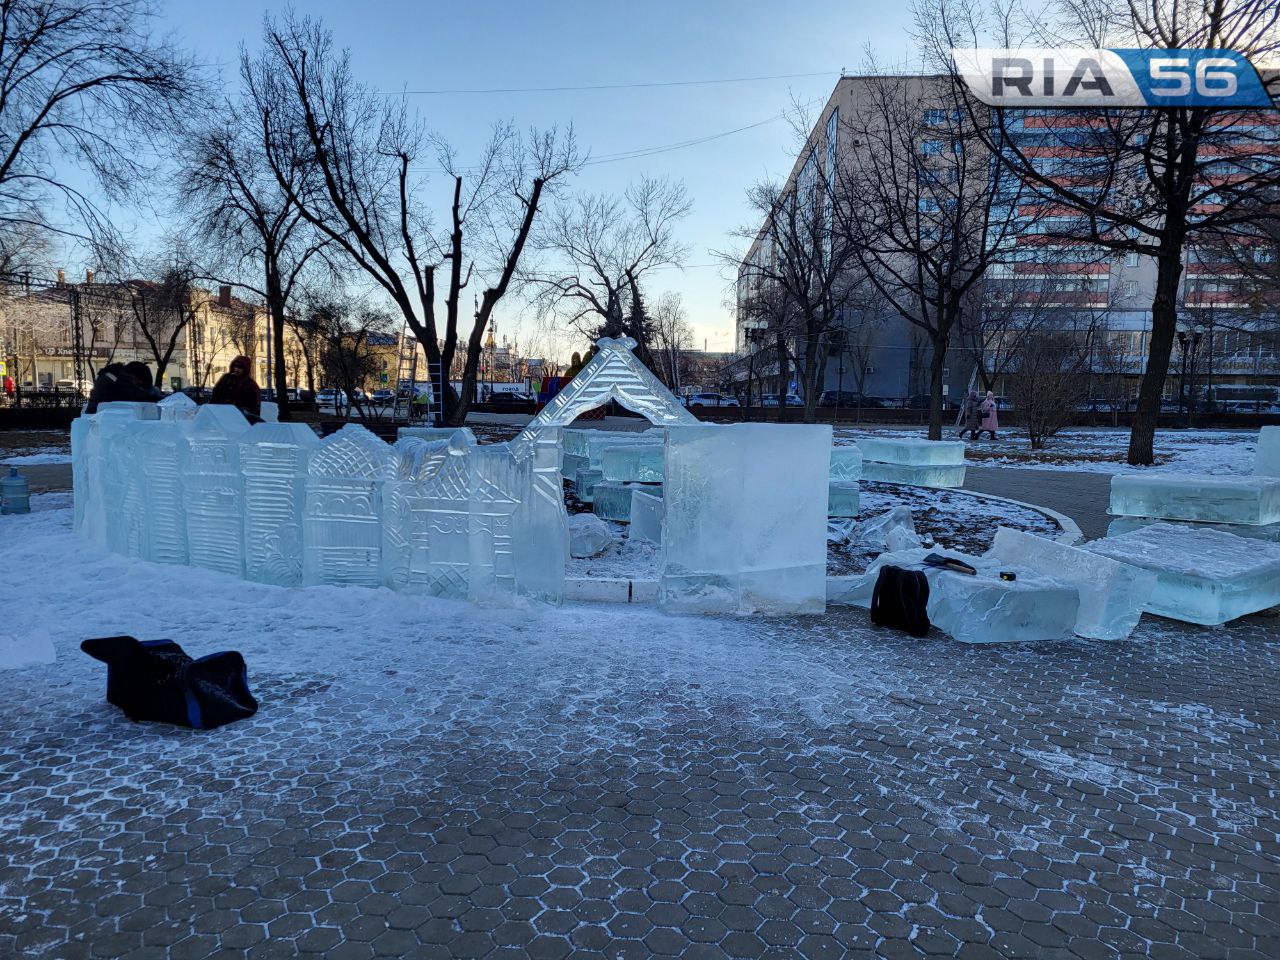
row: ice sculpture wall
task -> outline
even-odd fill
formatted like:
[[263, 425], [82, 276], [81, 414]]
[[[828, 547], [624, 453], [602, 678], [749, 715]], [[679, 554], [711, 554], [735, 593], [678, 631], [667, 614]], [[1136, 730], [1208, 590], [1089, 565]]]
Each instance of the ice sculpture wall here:
[[351, 584], [373, 587], [381, 583], [381, 545], [382, 489], [391, 457], [391, 447], [364, 428], [354, 424], [349, 424], [322, 441], [320, 449], [312, 456], [305, 483], [305, 494], [302, 575], [304, 584]]
[[702, 613], [821, 613], [825, 608], [828, 477], [832, 432], [830, 425], [735, 424], [668, 427], [667, 434], [659, 602], [666, 610]]
[[295, 585], [301, 582], [303, 548], [302, 515], [310, 460], [321, 444], [316, 434], [305, 424], [263, 422], [250, 427], [240, 446], [241, 469], [244, 477], [244, 497], [245, 572], [247, 579], [281, 585]]

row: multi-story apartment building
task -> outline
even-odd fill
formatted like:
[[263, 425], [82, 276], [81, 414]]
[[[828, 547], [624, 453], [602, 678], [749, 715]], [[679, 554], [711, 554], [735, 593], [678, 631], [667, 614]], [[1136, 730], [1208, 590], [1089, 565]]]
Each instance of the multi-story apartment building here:
[[[1073, 210], [1023, 198], [1013, 210], [1009, 244], [991, 267], [970, 312], [979, 312], [1003, 295], [1005, 307], [1035, 312], [1042, 322], [1059, 321], [1064, 328], [1088, 322], [1106, 348], [1099, 350], [1092, 372], [1119, 382], [1120, 393], [1132, 398], [1146, 363], [1156, 272], [1153, 260], [1135, 253], [1113, 253], [1070, 238], [1079, 215]], [[1225, 399], [1247, 394], [1280, 396], [1280, 356], [1276, 296], [1260, 293], [1256, 279], [1240, 267], [1236, 253], [1190, 248], [1178, 301], [1184, 337], [1171, 362], [1167, 394], [1178, 392], [1189, 352], [1196, 388]], [[849, 304], [849, 333], [830, 342], [823, 386], [906, 403], [927, 391], [928, 341], [917, 327], [882, 306], [860, 301]], [[859, 149], [855, 119], [876, 99], [877, 85], [895, 84], [920, 101], [921, 121], [917, 151], [923, 169], [932, 157], [960, 147], [947, 143], [947, 130], [956, 130], [955, 117], [930, 117], [947, 98], [938, 91], [951, 81], [943, 76], [845, 76], [839, 80], [786, 179], [783, 195], [803, 190], [815, 178], [832, 178], [837, 160]], [[776, 392], [796, 385], [776, 383], [777, 365], [766, 348], [751, 356], [754, 342], [768, 341], [752, 308], [766, 293], [760, 267], [777, 254], [764, 224], [739, 266], [736, 359], [730, 373], [741, 393], [750, 372], [763, 379], [760, 392]], [[1009, 131], [1041, 173], [1058, 178], [1082, 178], [1087, 175], [1071, 145], [1072, 132], [1087, 129], [1088, 119], [1061, 110], [1028, 110], [1008, 123]], [[977, 368], [993, 369], [982, 333], [956, 331], [947, 357], [945, 391], [953, 399], [976, 382]], [[1270, 150], [1280, 165], [1280, 112], [1249, 114], [1233, 120], [1247, 130], [1251, 151], [1265, 160]], [[1275, 249], [1257, 248], [1256, 257], [1272, 256]], [[963, 149], [975, 150], [975, 140], [967, 137]], [[881, 315], [866, 323], [871, 308]]]

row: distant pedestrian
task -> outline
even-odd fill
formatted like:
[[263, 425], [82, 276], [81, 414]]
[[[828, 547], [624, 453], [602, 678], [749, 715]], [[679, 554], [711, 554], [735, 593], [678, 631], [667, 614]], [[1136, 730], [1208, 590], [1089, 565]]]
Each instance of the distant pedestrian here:
[[235, 406], [253, 422], [261, 421], [261, 390], [250, 374], [251, 363], [246, 356], [237, 356], [231, 362], [228, 373], [224, 374], [215, 385], [209, 403]]
[[998, 405], [993, 392], [989, 390], [979, 407], [981, 415], [981, 421], [975, 438], [985, 432], [989, 432], [993, 441], [997, 439], [998, 421], [997, 409]]
[[956, 423], [960, 426], [959, 436], [963, 441], [968, 433], [972, 438], [976, 440], [981, 420], [979, 399], [976, 389], [971, 389], [963, 401]]

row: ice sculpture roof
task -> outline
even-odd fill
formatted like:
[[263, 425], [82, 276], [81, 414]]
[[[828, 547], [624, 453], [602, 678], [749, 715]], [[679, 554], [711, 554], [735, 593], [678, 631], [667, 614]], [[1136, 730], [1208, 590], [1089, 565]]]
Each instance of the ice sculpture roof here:
[[631, 353], [637, 342], [630, 338], [600, 338], [596, 343], [597, 353], [562, 391], [527, 425], [520, 439], [528, 439], [547, 427], [568, 425], [583, 413], [596, 408], [613, 399], [656, 424], [695, 424], [699, 422], [655, 376]]

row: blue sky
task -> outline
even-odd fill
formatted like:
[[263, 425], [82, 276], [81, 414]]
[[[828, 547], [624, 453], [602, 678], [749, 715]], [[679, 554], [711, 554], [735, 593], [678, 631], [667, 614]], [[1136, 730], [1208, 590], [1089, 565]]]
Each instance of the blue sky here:
[[[477, 153], [495, 119], [513, 118], [520, 125], [574, 124], [581, 144], [597, 157], [715, 134], [774, 117], [788, 108], [793, 93], [805, 100], [826, 100], [842, 68], [856, 69], [868, 44], [891, 61], [908, 55], [908, 16], [902, 4], [820, 0], [806, 4], [702, 2], [628, 4], [573, 2], [432, 3], [421, 0], [310, 0], [293, 4], [297, 11], [321, 17], [351, 54], [359, 76], [384, 90], [534, 87], [697, 80], [824, 72], [823, 76], [733, 84], [600, 91], [414, 96], [427, 124], [453, 142], [463, 162]], [[789, 127], [780, 119], [709, 143], [644, 158], [591, 165], [572, 182], [571, 190], [620, 192], [640, 174], [667, 175], [685, 181], [695, 206], [681, 233], [692, 248], [688, 269], [654, 275], [651, 296], [669, 289], [681, 292], [699, 343], [713, 350], [732, 347], [732, 317], [725, 305], [726, 279], [710, 252], [731, 245], [730, 232], [749, 217], [743, 193], [754, 180], [785, 174], [791, 163]], [[229, 81], [233, 78], [240, 43], [258, 46], [263, 11], [279, 12], [286, 4], [223, 0], [168, 0], [163, 19], [203, 60], [220, 65]], [[534, 326], [513, 314], [513, 302], [500, 318], [500, 334], [520, 333], [526, 342]], [[539, 347], [559, 354], [578, 345], [551, 341], [543, 334]]]

